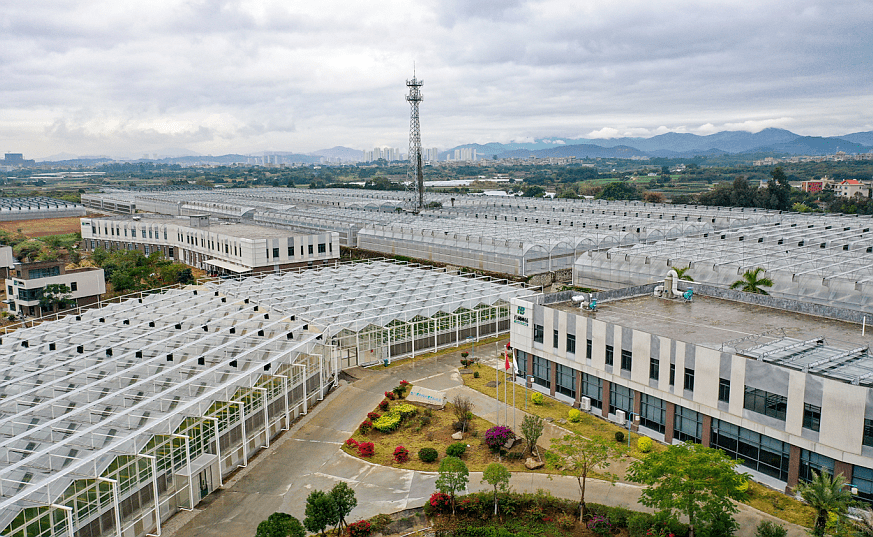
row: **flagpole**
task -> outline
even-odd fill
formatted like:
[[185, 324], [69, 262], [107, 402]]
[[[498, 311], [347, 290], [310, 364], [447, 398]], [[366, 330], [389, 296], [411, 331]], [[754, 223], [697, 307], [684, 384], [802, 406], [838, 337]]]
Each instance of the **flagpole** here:
[[495, 383], [496, 397], [498, 402], [497, 417], [497, 425], [500, 426], [500, 419], [499, 396], [499, 363], [495, 370]]

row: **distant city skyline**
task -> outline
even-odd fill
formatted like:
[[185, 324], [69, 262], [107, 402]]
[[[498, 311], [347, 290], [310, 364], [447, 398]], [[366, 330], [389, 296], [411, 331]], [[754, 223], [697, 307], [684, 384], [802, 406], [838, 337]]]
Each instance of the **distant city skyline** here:
[[406, 147], [409, 110], [403, 94], [414, 64], [427, 89], [421, 108], [422, 146], [448, 148], [467, 143], [510, 142], [555, 137], [579, 140], [676, 132], [707, 134], [725, 130], [757, 131], [772, 126], [803, 135], [831, 136], [873, 130], [873, 65], [870, 61], [873, 2], [805, 0], [754, 5], [737, 1], [684, 3], [634, 1], [620, 5], [591, 2], [512, 0], [352, 3], [329, 0], [315, 4], [261, 1], [191, 2], [163, 0], [147, 3], [92, 0], [70, 3], [37, 0], [5, 6], [0, 46], [0, 150], [41, 158], [61, 153], [135, 158], [167, 148], [183, 148], [199, 154], [309, 152], [336, 145], [355, 148]]

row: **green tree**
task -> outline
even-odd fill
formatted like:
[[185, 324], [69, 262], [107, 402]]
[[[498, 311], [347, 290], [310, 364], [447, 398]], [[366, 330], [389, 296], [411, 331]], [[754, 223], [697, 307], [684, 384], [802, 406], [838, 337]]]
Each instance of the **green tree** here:
[[75, 303], [72, 297], [70, 288], [64, 284], [47, 284], [43, 290], [39, 299], [39, 304], [43, 313], [54, 311], [56, 305], [59, 310], [63, 310], [68, 308]]
[[338, 529], [342, 532], [343, 528], [346, 524], [345, 517], [349, 515], [353, 509], [357, 506], [357, 501], [354, 490], [344, 482], [340, 482], [332, 488], [329, 494], [334, 502], [336, 510], [336, 515], [338, 519]]
[[337, 524], [338, 520], [336, 504], [331, 495], [319, 490], [315, 490], [310, 493], [306, 501], [305, 514], [306, 516], [303, 522], [304, 527], [309, 531], [313, 533], [323, 533], [326, 528]]
[[681, 444], [668, 447], [666, 451], [652, 453], [641, 460], [634, 461], [630, 466], [626, 475], [629, 480], [646, 485], [639, 500], [641, 504], [662, 511], [667, 511], [678, 518], [678, 513], [688, 516], [691, 537], [698, 522], [724, 519], [722, 512], [732, 516], [738, 509], [732, 500], [741, 500], [745, 494], [739, 487], [749, 477], [734, 470], [740, 461], [732, 459], [719, 450], [696, 444]]
[[[575, 477], [580, 491], [579, 520], [583, 522], [586, 507], [585, 498], [587, 479], [591, 472], [597, 469], [605, 469], [609, 467], [611, 458], [618, 454], [614, 447], [614, 443], [606, 441], [600, 437], [594, 437], [590, 440], [577, 433], [571, 433], [560, 438], [552, 439], [552, 449], [559, 457], [550, 461], [550, 466], [558, 471], [562, 475]], [[603, 475], [606, 480], [614, 483], [616, 476], [606, 471]]]
[[450, 496], [453, 516], [455, 513], [455, 498], [457, 493], [465, 490], [469, 480], [469, 470], [463, 461], [457, 457], [447, 456], [440, 463], [438, 472], [439, 474], [435, 483], [437, 490]]
[[178, 274], [176, 279], [177, 283], [185, 285], [195, 282], [191, 269], [187, 267], [181, 270], [180, 270]]
[[604, 185], [603, 189], [595, 196], [597, 199], [616, 200], [638, 200], [642, 198], [642, 194], [636, 186], [627, 182], [616, 181]]
[[682, 280], [689, 281], [693, 282], [694, 281], [692, 277], [687, 273], [692, 269], [690, 265], [683, 268], [673, 268], [676, 272], [679, 279]]
[[770, 278], [764, 277], [758, 277], [766, 271], [761, 266], [757, 268], [745, 271], [741, 279], [731, 284], [730, 289], [739, 289], [744, 292], [756, 294], [768, 295], [769, 293], [762, 288], [767, 287], [772, 287], [773, 282]]
[[298, 519], [286, 513], [277, 512], [272, 514], [258, 525], [255, 537], [305, 537], [305, 529]]
[[805, 501], [816, 510], [817, 515], [813, 531], [814, 535], [823, 536], [831, 512], [840, 517], [844, 516], [853, 499], [850, 491], [846, 489], [846, 478], [842, 475], [832, 476], [826, 472], [819, 473], [813, 472], [813, 479], [808, 483], [799, 483], [794, 490]]
[[481, 482], [490, 484], [494, 490], [493, 498], [494, 504], [494, 515], [498, 514], [498, 491], [505, 492], [509, 487], [509, 482], [511, 475], [509, 471], [504, 465], [495, 462], [488, 465], [483, 473]]
[[[536, 444], [543, 432], [544, 426], [544, 421], [540, 416], [532, 415], [528, 415], [523, 418], [521, 426], [521, 431], [526, 443], [526, 450], [532, 455], [533, 455]], [[539, 457], [538, 451], [537, 456]]]

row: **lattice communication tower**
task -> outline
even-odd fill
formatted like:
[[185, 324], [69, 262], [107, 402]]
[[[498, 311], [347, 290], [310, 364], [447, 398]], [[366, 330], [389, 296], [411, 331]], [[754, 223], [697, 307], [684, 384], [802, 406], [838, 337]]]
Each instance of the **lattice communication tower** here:
[[423, 164], [421, 142], [419, 116], [419, 104], [423, 99], [420, 89], [423, 85], [423, 81], [416, 78], [414, 73], [413, 79], [405, 81], [410, 93], [405, 97], [411, 106], [410, 127], [408, 160], [409, 158], [407, 189], [411, 196], [410, 203], [412, 211], [417, 213], [425, 207], [424, 185], [422, 165]]

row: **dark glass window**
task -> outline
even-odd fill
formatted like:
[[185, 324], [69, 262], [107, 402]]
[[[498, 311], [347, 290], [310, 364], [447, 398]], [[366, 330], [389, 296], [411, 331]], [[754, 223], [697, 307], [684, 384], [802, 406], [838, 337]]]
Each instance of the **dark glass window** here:
[[318, 253], [326, 253], [326, 243], [319, 243], [318, 246]]
[[294, 248], [293, 246], [289, 246], [288, 249], [288, 257], [294, 257]]
[[858, 498], [869, 503], [873, 502], [873, 469], [863, 467], [855, 465], [853, 469], [852, 484], [856, 486], [858, 490]]
[[602, 406], [603, 395], [602, 397], [602, 382], [598, 377], [584, 373], [581, 373], [581, 383], [580, 388], [582, 396], [590, 398], [591, 400], [592, 407], [600, 409]]
[[787, 401], [786, 397], [768, 392], [747, 386], [746, 385], [744, 397], [744, 408], [768, 416], [784, 421], [786, 419]]
[[873, 419], [864, 419], [864, 427], [863, 431], [862, 444], [868, 446], [873, 446]]
[[73, 292], [77, 291], [78, 289], [77, 281], [76, 283], [75, 281], [70, 283], [70, 290]]
[[527, 380], [526, 378], [527, 374], [527, 363], [528, 353], [518, 350], [516, 353], [516, 361], [517, 367], [521, 374], [525, 379], [525, 383]]
[[610, 400], [609, 413], [614, 414], [616, 410], [624, 410], [629, 417], [633, 412], [633, 407], [634, 391], [626, 387], [613, 383], [610, 386]]
[[610, 345], [606, 345], [605, 358], [605, 364], [609, 366], [613, 366], [614, 362], [614, 348]]
[[173, 257], [174, 259], [174, 247], [168, 247], [168, 257], [172, 259]]
[[550, 388], [550, 378], [549, 361], [543, 358], [531, 354], [532, 360], [534, 383], [547, 388]]
[[659, 432], [664, 433], [666, 429], [666, 403], [662, 400], [658, 398], [641, 393], [641, 404], [640, 425]]
[[592, 357], [592, 350], [593, 346], [592, 341], [591, 339], [587, 339], [586, 344], [586, 359], [591, 359]]
[[685, 368], [684, 371], [683, 386], [684, 390], [694, 391], [694, 369]]
[[576, 393], [576, 377], [575, 372], [572, 368], [558, 364], [556, 366], [556, 392], [560, 393], [567, 396], [575, 399]]
[[632, 368], [632, 351], [623, 349], [621, 351], [621, 360], [620, 369], [630, 371]]
[[554, 349], [558, 349], [559, 341], [559, 334], [558, 330], [553, 330], [553, 347]]
[[650, 358], [649, 378], [653, 380], [659, 380], [659, 359], [654, 358]]
[[575, 335], [571, 334], [567, 334], [566, 339], [566, 352], [569, 353], [575, 354], [576, 340]]
[[695, 411], [676, 405], [675, 407], [674, 430], [674, 438], [686, 442], [700, 443], [702, 438], [702, 415]]
[[784, 481], [788, 478], [790, 445], [772, 438], [717, 419], [712, 420], [711, 447], [717, 447], [733, 459], [742, 459], [744, 466]]
[[273, 247], [272, 252], [274, 258], [278, 258], [279, 256], [279, 248], [274, 248]]
[[671, 386], [676, 384], [675, 383], [675, 364], [670, 363], [669, 376], [669, 383]]
[[718, 401], [729, 402], [730, 396], [730, 380], [722, 378], [720, 378], [719, 382]]
[[310, 244], [309, 246], [308, 244], [308, 252], [311, 256], [314, 252], [314, 245]]
[[834, 459], [801, 448], [799, 479], [802, 481], [807, 482], [811, 481], [813, 477], [812, 472], [820, 474], [824, 471], [833, 476], [834, 474]]
[[534, 324], [534, 343], [543, 343], [544, 339], [544, 329], [542, 325], [538, 325]]
[[803, 423], [803, 427], [813, 431], [820, 431], [821, 408], [817, 406], [806, 403], [804, 404]]

